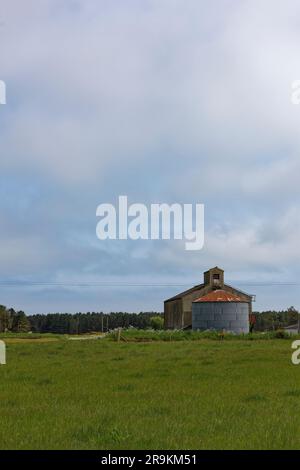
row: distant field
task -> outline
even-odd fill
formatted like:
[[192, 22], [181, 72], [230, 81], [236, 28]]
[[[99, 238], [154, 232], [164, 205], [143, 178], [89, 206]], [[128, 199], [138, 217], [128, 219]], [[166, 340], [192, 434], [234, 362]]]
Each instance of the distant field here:
[[7, 366], [0, 366], [0, 449], [300, 449], [300, 366], [291, 365], [291, 340], [221, 341], [212, 340], [169, 342], [139, 342], [117, 343], [106, 339], [90, 341], [71, 341], [54, 336], [55, 341], [39, 342], [39, 338], [7, 343]]

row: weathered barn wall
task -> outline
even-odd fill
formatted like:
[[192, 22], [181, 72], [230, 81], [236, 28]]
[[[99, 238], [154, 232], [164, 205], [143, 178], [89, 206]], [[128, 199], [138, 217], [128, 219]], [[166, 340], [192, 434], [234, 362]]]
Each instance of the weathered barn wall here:
[[164, 325], [165, 329], [179, 329], [189, 327], [191, 327], [192, 323], [192, 302], [209, 291], [209, 286], [206, 286], [199, 289], [197, 289], [183, 297], [175, 300], [169, 300], [164, 303]]
[[193, 329], [205, 330], [210, 329], [230, 331], [236, 333], [249, 333], [249, 322], [250, 304], [245, 302], [197, 302], [192, 304], [192, 321]]
[[182, 304], [182, 299], [178, 299], [178, 300], [171, 301], [169, 302], [165, 302], [164, 309], [164, 327], [167, 329], [178, 329], [182, 328], [183, 319]]

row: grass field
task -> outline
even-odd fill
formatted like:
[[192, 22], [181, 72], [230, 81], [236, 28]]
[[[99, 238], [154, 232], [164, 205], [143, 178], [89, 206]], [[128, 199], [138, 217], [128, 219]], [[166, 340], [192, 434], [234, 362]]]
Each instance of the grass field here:
[[42, 342], [37, 339], [7, 342], [7, 366], [0, 366], [0, 449], [300, 449], [300, 366], [291, 365], [291, 340], [229, 341], [216, 341], [205, 339], [199, 341], [118, 343], [105, 339], [93, 341], [70, 341], [54, 337], [55, 341]]

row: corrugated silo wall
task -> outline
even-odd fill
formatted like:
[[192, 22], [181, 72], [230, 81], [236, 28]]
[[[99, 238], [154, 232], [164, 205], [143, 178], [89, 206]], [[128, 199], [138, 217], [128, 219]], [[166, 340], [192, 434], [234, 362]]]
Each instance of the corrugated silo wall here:
[[198, 302], [192, 304], [192, 328], [195, 330], [204, 330], [211, 329], [231, 331], [237, 333], [249, 333], [249, 304], [244, 302]]

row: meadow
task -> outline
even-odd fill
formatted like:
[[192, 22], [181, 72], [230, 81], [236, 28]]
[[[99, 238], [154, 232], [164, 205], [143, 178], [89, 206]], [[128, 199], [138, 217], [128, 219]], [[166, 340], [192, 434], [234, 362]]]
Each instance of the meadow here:
[[0, 449], [300, 449], [300, 367], [291, 364], [291, 339], [262, 339], [255, 341], [240, 339], [221, 341], [204, 338], [191, 341], [140, 341], [116, 342], [109, 338], [91, 341], [71, 341], [64, 337], [50, 335], [20, 336], [7, 335], [4, 339], [7, 344], [7, 365], [0, 368]]

